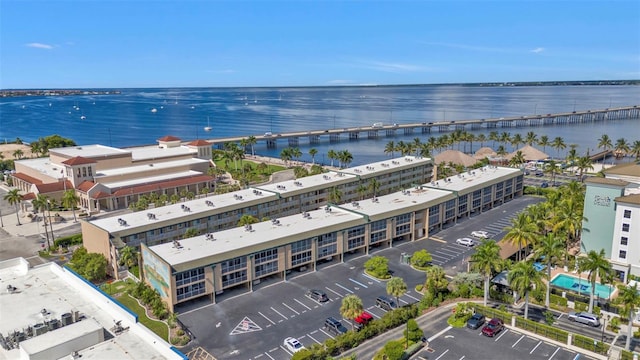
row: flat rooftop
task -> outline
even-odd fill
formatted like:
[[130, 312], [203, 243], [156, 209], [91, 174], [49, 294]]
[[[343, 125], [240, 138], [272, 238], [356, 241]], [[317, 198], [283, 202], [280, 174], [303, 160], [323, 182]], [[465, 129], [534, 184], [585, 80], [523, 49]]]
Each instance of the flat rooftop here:
[[381, 196], [339, 205], [339, 207], [348, 210], [357, 212], [369, 216], [372, 221], [384, 219], [399, 213], [424, 209], [451, 199], [455, 199], [456, 195], [451, 191], [421, 187], [417, 187]]
[[90, 145], [83, 145], [81, 146], [58, 148], [48, 150], [50, 154], [59, 154], [63, 156], [71, 158], [79, 156], [92, 159], [108, 156], [127, 154], [131, 152], [129, 151], [118, 148], [97, 144], [92, 144]]
[[[74, 275], [54, 263], [49, 263], [31, 268], [26, 260], [19, 258], [0, 262], [0, 332], [5, 338], [16, 330], [22, 331], [28, 327], [54, 319], [61, 320], [62, 314], [78, 311], [81, 320], [24, 341], [40, 349], [58, 345], [64, 340], [74, 336], [73, 332], [77, 330], [77, 336], [97, 326], [106, 330], [105, 337], [109, 339], [90, 348], [78, 351], [84, 358], [141, 359], [176, 359], [175, 353], [167, 352], [170, 344], [164, 343], [164, 350], [151, 342], [149, 337], [139, 336], [148, 329], [122, 318], [122, 314], [103, 306], [106, 298]], [[0, 346], [0, 359], [21, 359], [20, 349], [6, 350]], [[131, 328], [117, 335], [110, 332], [115, 322], [122, 320], [123, 325]], [[8, 286], [14, 287], [15, 291], [11, 292], [7, 291]], [[105, 357], [104, 353], [110, 353], [109, 357]]]
[[490, 165], [446, 178], [424, 184], [423, 186], [427, 187], [466, 193], [482, 188], [487, 185], [503, 179], [507, 179], [519, 174], [523, 174], [523, 172], [519, 169], [504, 167], [500, 167]]
[[317, 189], [324, 189], [335, 186], [354, 181], [357, 177], [356, 176], [332, 171], [327, 173], [319, 174], [305, 177], [295, 180], [289, 180], [276, 183], [261, 185], [255, 187], [256, 189], [270, 191], [278, 194], [284, 197], [288, 197], [297, 195], [301, 193], [305, 193]]
[[121, 188], [134, 186], [139, 185], [151, 184], [164, 181], [203, 175], [201, 172], [196, 171], [192, 170], [185, 171], [172, 173], [161, 175], [144, 177], [122, 181], [106, 182], [100, 183], [113, 191]]
[[432, 159], [427, 157], [413, 156], [405, 156], [403, 157], [395, 158], [383, 161], [380, 161], [364, 165], [361, 165], [344, 169], [339, 171], [347, 174], [351, 174], [367, 178], [390, 172], [396, 171], [399, 169], [413, 167], [418, 164], [424, 164], [433, 163]]
[[[200, 218], [206, 213], [221, 213], [234, 208], [243, 208], [254, 204], [263, 203], [274, 200], [278, 198], [276, 194], [266, 191], [258, 191], [254, 192], [254, 189], [245, 189], [229, 193], [214, 195], [151, 209], [144, 211], [129, 213], [90, 221], [90, 223], [111, 233], [115, 233], [120, 231], [135, 232], [136, 228], [142, 227], [147, 225], [151, 222], [167, 222], [167, 224], [175, 224], [175, 219], [182, 219], [188, 216], [195, 218]], [[118, 219], [125, 220], [127, 225], [120, 225]], [[154, 219], [149, 219], [148, 213], [152, 213], [155, 217]], [[187, 212], [183, 206], [189, 209]]]
[[208, 239], [206, 234], [178, 241], [181, 247], [177, 247], [172, 242], [153, 246], [149, 248], [178, 271], [182, 270], [181, 264], [185, 264], [184, 269], [192, 268], [189, 262], [219, 256], [221, 260], [235, 257], [234, 252], [240, 252], [245, 253], [263, 244], [288, 244], [303, 231], [312, 237], [315, 230], [323, 233], [330, 232], [330, 227], [341, 228], [366, 224], [364, 217], [355, 213], [332, 207], [330, 212], [324, 209], [307, 212], [308, 216], [300, 214], [275, 219], [279, 224], [269, 221], [252, 224], [250, 232], [242, 227], [212, 233], [213, 239]]
[[196, 158], [190, 158], [188, 159], [182, 159], [148, 164], [131, 166], [101, 170], [95, 174], [96, 182], [100, 182], [100, 177], [119, 175], [127, 175], [139, 173], [146, 173], [152, 170], [164, 170], [176, 167], [193, 166], [198, 164], [209, 163], [207, 160]]
[[134, 147], [126, 149], [131, 152], [133, 161], [138, 161], [154, 159], [168, 157], [193, 154], [197, 153], [197, 149], [182, 145], [182, 146], [163, 148], [161, 148], [157, 145], [149, 145], [151, 146]]
[[61, 172], [65, 169], [64, 165], [52, 163], [48, 157], [44, 157], [42, 158], [38, 158], [18, 160], [19, 163], [44, 175], [57, 179], [62, 179], [63, 175]]

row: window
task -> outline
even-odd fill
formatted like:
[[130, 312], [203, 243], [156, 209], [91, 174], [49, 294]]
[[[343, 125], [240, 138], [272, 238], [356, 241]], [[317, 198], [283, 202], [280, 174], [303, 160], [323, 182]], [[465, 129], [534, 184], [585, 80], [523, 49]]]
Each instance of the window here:
[[199, 268], [197, 269], [187, 270], [187, 271], [176, 274], [175, 279], [176, 277], [176, 286], [186, 285], [190, 283], [204, 280], [204, 268]]
[[629, 232], [630, 226], [630, 224], [622, 224], [622, 231], [625, 232]]
[[628, 245], [628, 238], [626, 237], [621, 237], [620, 245], [624, 245], [624, 246]]
[[631, 210], [624, 210], [624, 218], [630, 219], [631, 217]]
[[619, 253], [619, 258], [624, 259], [626, 259], [626, 251], [624, 250], [620, 250]]

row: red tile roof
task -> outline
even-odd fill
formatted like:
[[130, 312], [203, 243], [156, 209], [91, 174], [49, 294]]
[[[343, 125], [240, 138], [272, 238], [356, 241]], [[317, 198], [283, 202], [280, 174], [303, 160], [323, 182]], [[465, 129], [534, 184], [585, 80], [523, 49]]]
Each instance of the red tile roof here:
[[32, 184], [42, 184], [42, 181], [36, 178], [23, 173], [14, 173], [16, 174], [12, 174], [12, 176], [19, 179], [29, 183]]
[[33, 192], [29, 192], [31, 193], [24, 194], [22, 198], [22, 200], [32, 200], [36, 198], [37, 197]]
[[86, 193], [87, 192], [94, 186], [95, 186], [95, 183], [90, 181], [83, 181], [82, 183], [78, 185], [77, 189]]
[[158, 141], [164, 142], [175, 141], [179, 141], [182, 139], [173, 136], [167, 135], [169, 136], [165, 136], [157, 140]]
[[193, 146], [211, 146], [211, 143], [207, 141], [200, 139], [201, 140], [196, 140], [189, 143], [186, 145]]
[[63, 164], [72, 166], [76, 165], [80, 165], [96, 163], [96, 161], [91, 159], [79, 156], [76, 156], [61, 163]]
[[108, 193], [100, 191], [99, 190], [92, 198], [92, 199], [96, 199], [107, 198], [112, 197], [112, 195]]
[[206, 175], [196, 175], [194, 176], [180, 179], [170, 180], [155, 183], [136, 186], [124, 188], [122, 188], [114, 192], [113, 195], [118, 197], [122, 196], [147, 193], [156, 190], [160, 190], [165, 188], [169, 188], [182, 186], [199, 183], [207, 181], [213, 181], [214, 177]]
[[71, 182], [67, 180], [65, 180], [66, 184], [61, 181], [52, 183], [42, 184], [36, 184], [36, 187], [38, 191], [38, 193], [44, 194], [53, 192], [64, 191], [65, 189], [70, 190], [68, 189], [73, 189], [73, 186]]

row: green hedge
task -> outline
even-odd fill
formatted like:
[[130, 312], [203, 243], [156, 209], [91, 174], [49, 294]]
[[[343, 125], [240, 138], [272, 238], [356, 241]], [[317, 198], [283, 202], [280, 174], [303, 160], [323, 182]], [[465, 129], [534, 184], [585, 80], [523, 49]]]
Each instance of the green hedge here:
[[568, 300], [565, 298], [564, 297], [553, 294], [550, 294], [550, 306], [551, 304], [563, 307], [567, 307], [568, 303]]
[[61, 246], [66, 248], [67, 247], [74, 245], [82, 245], [83, 240], [82, 238], [82, 234], [80, 233], [81, 234], [76, 234], [59, 238], [54, 241], [54, 248], [58, 248]]
[[572, 345], [600, 354], [604, 355], [608, 352], [610, 345], [593, 339], [588, 337], [577, 334], [573, 334], [572, 339]]
[[623, 360], [633, 360], [633, 357], [634, 353], [626, 350], [622, 349], [620, 359]]
[[485, 317], [490, 318], [498, 318], [502, 320], [506, 324], [511, 324], [511, 318], [514, 316], [511, 313], [488, 307], [478, 304], [470, 303], [470, 307], [475, 309], [476, 312], [482, 313]]
[[547, 325], [523, 318], [518, 316], [516, 319], [516, 327], [541, 335], [550, 339], [562, 342], [566, 344], [568, 339], [568, 332], [563, 330], [558, 329], [552, 326]]

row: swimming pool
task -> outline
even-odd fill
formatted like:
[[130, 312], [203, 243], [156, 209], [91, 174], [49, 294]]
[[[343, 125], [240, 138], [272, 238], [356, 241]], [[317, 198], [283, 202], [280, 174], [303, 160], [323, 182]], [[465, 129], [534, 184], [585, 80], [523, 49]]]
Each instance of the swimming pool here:
[[[579, 278], [564, 274], [559, 274], [551, 280], [551, 285], [561, 288], [581, 293], [586, 295], [590, 295], [591, 291], [591, 283], [585, 278]], [[608, 299], [615, 290], [613, 286], [596, 283], [595, 295], [601, 298]]]

